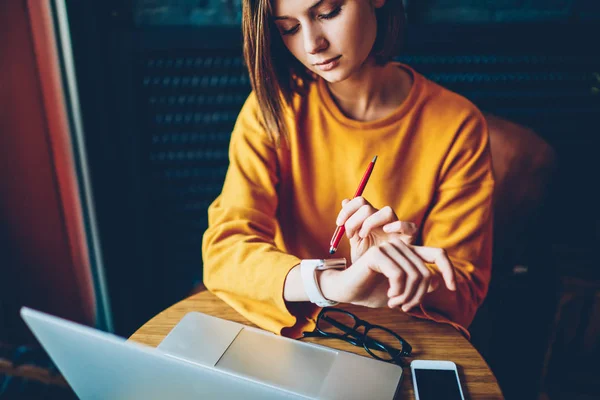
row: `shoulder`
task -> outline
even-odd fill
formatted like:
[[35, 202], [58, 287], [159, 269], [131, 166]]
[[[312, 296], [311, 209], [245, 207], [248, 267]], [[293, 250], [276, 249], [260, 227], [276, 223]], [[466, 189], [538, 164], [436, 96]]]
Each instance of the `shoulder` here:
[[252, 141], [259, 140], [269, 145], [273, 144], [269, 134], [268, 133], [259, 102], [255, 92], [251, 91], [242, 106], [237, 117], [231, 136], [231, 142], [235, 142], [241, 140], [246, 141], [250, 140]]
[[484, 120], [483, 114], [475, 104], [465, 97], [434, 82], [424, 76], [419, 74], [419, 81], [421, 82], [422, 102], [423, 111], [428, 116], [441, 123], [449, 124], [449, 126], [454, 126], [470, 120]]
[[[244, 103], [238, 115], [232, 136], [241, 131], [254, 131], [259, 134], [262, 139], [272, 145], [276, 146], [276, 140], [269, 135], [263, 115], [262, 109], [255, 91], [251, 91]], [[306, 117], [307, 109], [310, 104], [314, 104], [318, 97], [315, 97], [314, 92], [315, 84], [311, 82], [307, 87], [304, 94], [294, 93], [290, 103], [282, 102], [282, 111], [284, 122], [288, 130], [288, 134], [293, 135], [297, 129], [298, 120], [302, 116]], [[284, 140], [280, 143], [285, 144]]]
[[255, 123], [264, 125], [262, 121], [262, 116], [257, 96], [255, 92], [251, 91], [244, 102], [241, 108], [237, 119], [237, 123], [244, 122]]
[[441, 145], [452, 146], [459, 142], [476, 146], [484, 145], [489, 141], [487, 125], [484, 115], [477, 106], [465, 97], [442, 86], [413, 70], [414, 76], [414, 84], [419, 92], [418, 98], [413, 107], [413, 117], [419, 120], [426, 128], [424, 132], [429, 138]]

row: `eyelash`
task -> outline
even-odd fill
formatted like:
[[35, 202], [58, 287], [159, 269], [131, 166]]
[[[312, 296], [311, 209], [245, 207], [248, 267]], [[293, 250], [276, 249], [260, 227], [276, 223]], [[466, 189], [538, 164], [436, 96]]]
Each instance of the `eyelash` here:
[[327, 14], [323, 14], [318, 16], [318, 18], [328, 20], [333, 18], [337, 16], [341, 11], [342, 6], [339, 6], [334, 9], [334, 10]]
[[294, 33], [298, 30], [299, 26], [300, 25], [297, 25], [293, 28], [288, 30], [284, 30], [282, 31], [282, 35], [290, 35]]
[[[327, 14], [322, 14], [317, 17], [320, 19], [325, 20], [329, 20], [334, 18], [340, 14], [342, 6], [337, 6], [334, 10]], [[293, 28], [288, 30], [284, 30], [282, 31], [282, 35], [291, 35], [295, 33], [299, 29], [299, 25], [297, 25]]]

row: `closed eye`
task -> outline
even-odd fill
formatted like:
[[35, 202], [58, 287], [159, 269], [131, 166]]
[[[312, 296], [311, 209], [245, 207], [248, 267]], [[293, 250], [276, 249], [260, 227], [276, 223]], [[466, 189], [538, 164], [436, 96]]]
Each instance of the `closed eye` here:
[[321, 14], [317, 17], [319, 17], [319, 19], [324, 19], [326, 20], [331, 19], [335, 17], [340, 14], [342, 6], [339, 6], [329, 13], [325, 14]]
[[282, 35], [291, 35], [297, 32], [299, 28], [299, 24], [289, 29], [284, 29], [281, 31]]
[[[337, 6], [335, 9], [328, 13], [318, 15], [317, 18], [323, 20], [329, 20], [334, 18], [339, 15], [342, 9], [342, 6]], [[281, 29], [281, 34], [284, 35], [292, 35], [296, 33], [299, 29], [300, 28], [300, 24], [298, 24], [293, 27], [289, 29]]]

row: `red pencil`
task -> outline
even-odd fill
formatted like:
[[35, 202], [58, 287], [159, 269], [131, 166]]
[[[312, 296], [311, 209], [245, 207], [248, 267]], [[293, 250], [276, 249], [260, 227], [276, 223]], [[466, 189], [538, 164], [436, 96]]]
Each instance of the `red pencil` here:
[[[361, 196], [364, 190], [374, 167], [377, 157], [376, 155], [369, 164], [368, 168], [365, 172], [357, 190], [354, 196], [354, 198]], [[345, 232], [345, 226], [343, 225], [337, 227], [330, 242], [330, 248], [329, 253], [334, 254], [337, 250], [339, 244]]]

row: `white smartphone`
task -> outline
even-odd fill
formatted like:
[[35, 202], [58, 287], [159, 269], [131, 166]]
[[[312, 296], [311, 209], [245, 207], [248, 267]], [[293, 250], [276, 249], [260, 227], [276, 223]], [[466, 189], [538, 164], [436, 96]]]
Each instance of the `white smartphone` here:
[[456, 364], [450, 361], [432, 360], [413, 360], [411, 363], [411, 370], [416, 400], [436, 400], [440, 399], [451, 400], [464, 400], [464, 397], [458, 373]]

